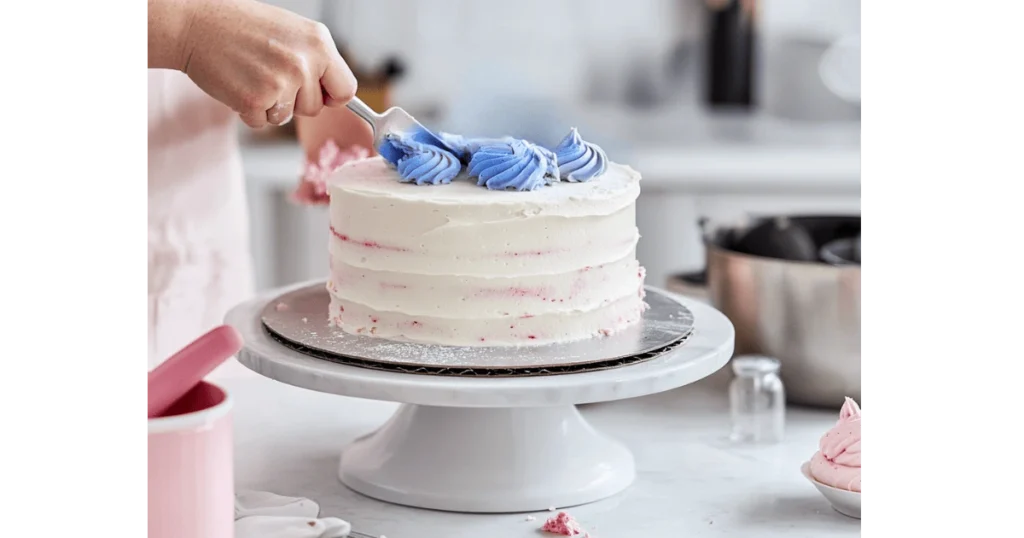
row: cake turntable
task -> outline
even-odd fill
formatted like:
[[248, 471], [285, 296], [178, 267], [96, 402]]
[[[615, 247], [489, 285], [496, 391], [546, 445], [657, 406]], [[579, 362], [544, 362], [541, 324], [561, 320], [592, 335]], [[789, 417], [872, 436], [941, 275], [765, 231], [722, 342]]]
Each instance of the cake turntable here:
[[686, 385], [712, 374], [726, 364], [733, 351], [734, 329], [726, 317], [710, 306], [647, 287], [648, 310], [640, 323], [608, 337], [554, 345], [513, 347], [453, 347], [392, 341], [344, 333], [327, 325], [327, 292], [322, 281], [276, 290], [231, 309], [225, 320], [240, 331], [246, 344], [237, 359], [258, 374], [292, 385], [326, 393], [403, 403], [392, 417], [376, 431], [356, 440], [342, 451], [338, 475], [342, 483], [361, 494], [396, 504], [449, 511], [491, 513], [524, 512], [589, 503], [618, 493], [634, 482], [634, 458], [628, 448], [595, 430], [580, 414], [574, 405], [638, 397]]

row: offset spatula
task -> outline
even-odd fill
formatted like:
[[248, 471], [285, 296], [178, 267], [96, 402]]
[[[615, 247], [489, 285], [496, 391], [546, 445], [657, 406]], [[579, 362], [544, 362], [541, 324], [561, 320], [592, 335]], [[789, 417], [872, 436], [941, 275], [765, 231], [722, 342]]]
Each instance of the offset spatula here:
[[382, 140], [389, 134], [397, 135], [405, 138], [409, 138], [418, 142], [428, 144], [456, 153], [454, 149], [449, 146], [433, 133], [427, 129], [413, 117], [401, 108], [393, 107], [381, 114], [378, 114], [357, 97], [353, 97], [347, 104], [348, 108], [370, 125], [373, 131], [374, 147], [379, 150]]

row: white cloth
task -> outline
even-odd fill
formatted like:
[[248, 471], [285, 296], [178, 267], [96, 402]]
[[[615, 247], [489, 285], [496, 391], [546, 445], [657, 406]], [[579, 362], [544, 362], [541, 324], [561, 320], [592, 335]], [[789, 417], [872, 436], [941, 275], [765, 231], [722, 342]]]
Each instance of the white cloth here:
[[149, 69], [148, 74], [148, 277], [149, 363], [150, 369], [222, 321], [227, 310], [250, 297], [253, 291], [252, 261], [250, 252], [247, 209], [235, 114], [225, 106], [205, 94], [185, 75], [177, 71]]
[[235, 538], [346, 538], [351, 531], [351, 525], [347, 522], [335, 517], [319, 518], [320, 506], [310, 499], [281, 496], [272, 493], [253, 491], [236, 492], [235, 507]]

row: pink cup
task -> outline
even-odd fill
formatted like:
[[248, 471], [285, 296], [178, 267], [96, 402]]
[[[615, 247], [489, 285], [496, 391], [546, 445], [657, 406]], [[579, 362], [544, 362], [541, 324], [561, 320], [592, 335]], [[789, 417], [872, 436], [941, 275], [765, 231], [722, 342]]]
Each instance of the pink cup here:
[[233, 445], [231, 411], [234, 402], [223, 389], [204, 381], [187, 394], [162, 416], [148, 421], [149, 469], [149, 538], [234, 538], [234, 520]]

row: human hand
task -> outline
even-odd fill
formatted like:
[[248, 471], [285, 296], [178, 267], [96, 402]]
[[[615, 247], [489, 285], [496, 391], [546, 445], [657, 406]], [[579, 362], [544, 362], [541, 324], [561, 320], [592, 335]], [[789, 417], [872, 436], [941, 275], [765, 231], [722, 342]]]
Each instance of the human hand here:
[[198, 2], [185, 35], [183, 71], [204, 91], [236, 111], [247, 125], [253, 128], [286, 123], [293, 115], [312, 116], [319, 114], [323, 107], [341, 107], [355, 95], [357, 84], [354, 76], [339, 54], [328, 29], [323, 24], [304, 18], [286, 10], [251, 0], [193, 0]]

